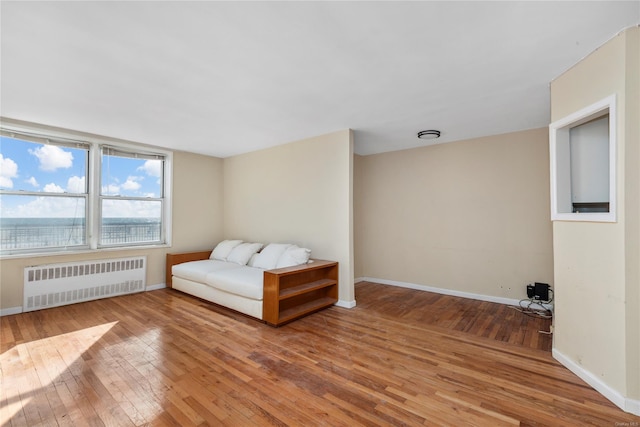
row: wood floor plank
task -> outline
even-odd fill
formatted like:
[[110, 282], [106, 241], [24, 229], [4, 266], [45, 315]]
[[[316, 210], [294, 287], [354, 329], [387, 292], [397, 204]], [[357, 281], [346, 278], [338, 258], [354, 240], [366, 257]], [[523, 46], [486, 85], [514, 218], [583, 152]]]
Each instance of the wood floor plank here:
[[333, 307], [275, 329], [240, 314], [169, 289], [119, 297], [0, 318], [0, 382], [0, 424], [14, 426], [41, 425], [258, 426], [356, 426], [527, 425], [546, 426], [571, 425], [632, 425], [640, 419], [617, 408], [550, 357], [551, 337], [538, 331], [549, 331], [550, 319], [530, 317], [503, 305], [363, 282], [356, 286], [357, 307], [349, 310]]

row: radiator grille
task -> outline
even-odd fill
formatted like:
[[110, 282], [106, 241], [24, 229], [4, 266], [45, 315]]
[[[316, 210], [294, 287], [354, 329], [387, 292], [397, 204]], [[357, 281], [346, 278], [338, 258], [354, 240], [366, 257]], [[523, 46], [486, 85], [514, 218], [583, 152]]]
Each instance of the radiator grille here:
[[146, 256], [137, 257], [55, 264], [27, 267], [24, 271], [24, 294], [23, 311], [29, 311], [91, 300], [143, 291], [146, 286]]

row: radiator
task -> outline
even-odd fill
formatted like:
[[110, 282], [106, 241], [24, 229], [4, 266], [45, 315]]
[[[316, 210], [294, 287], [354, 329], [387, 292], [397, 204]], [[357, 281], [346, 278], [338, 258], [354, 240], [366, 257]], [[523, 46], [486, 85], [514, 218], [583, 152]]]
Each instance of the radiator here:
[[146, 256], [135, 257], [43, 265], [27, 267], [24, 270], [24, 294], [23, 311], [30, 311], [92, 300], [143, 291], [146, 286]]

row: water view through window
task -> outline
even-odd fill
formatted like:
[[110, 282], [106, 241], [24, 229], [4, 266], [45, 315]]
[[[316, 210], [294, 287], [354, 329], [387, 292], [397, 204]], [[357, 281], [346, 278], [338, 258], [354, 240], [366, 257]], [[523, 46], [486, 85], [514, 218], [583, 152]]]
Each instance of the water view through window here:
[[[76, 246], [85, 246], [87, 240], [85, 218], [0, 218], [0, 250], [59, 248], [70, 248]], [[159, 241], [161, 237], [161, 221], [157, 218], [104, 218], [102, 223], [101, 244], [106, 245], [117, 245]]]
[[[163, 243], [164, 169], [165, 155], [140, 152], [81, 141], [59, 139], [2, 129], [0, 140], [0, 251], [7, 254], [40, 249], [62, 250]], [[91, 170], [96, 170], [97, 184], [92, 184], [87, 181]], [[90, 211], [97, 214], [91, 218]]]

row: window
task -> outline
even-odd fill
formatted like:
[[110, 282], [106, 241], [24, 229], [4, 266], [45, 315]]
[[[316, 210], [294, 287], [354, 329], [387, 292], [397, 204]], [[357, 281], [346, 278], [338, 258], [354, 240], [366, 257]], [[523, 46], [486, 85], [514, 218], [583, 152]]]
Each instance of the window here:
[[101, 149], [100, 232], [99, 246], [109, 246], [127, 244], [161, 243], [163, 239], [162, 232], [162, 221], [164, 186], [164, 156], [160, 155], [125, 151], [113, 147], [105, 146]]
[[616, 125], [615, 96], [611, 96], [555, 122], [550, 125], [551, 220], [610, 222], [616, 222], [616, 144], [615, 129]]
[[88, 206], [87, 175], [89, 144], [44, 138], [33, 135], [8, 133], [3, 131], [0, 142], [0, 246], [3, 251], [28, 250], [54, 248], [79, 248], [87, 246], [87, 210]]
[[81, 141], [37, 134], [19, 130], [2, 129], [0, 136], [0, 254], [4, 255], [50, 251], [63, 251], [168, 244], [169, 217], [168, 188], [171, 153], [141, 151], [137, 146], [103, 144], [99, 141]]

